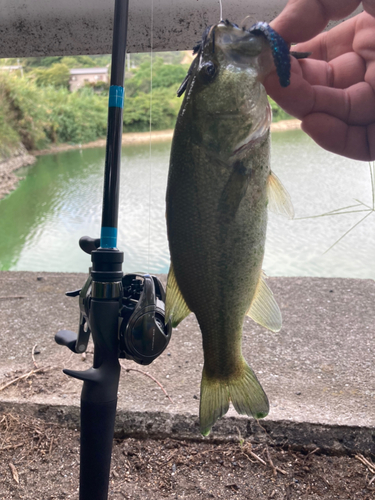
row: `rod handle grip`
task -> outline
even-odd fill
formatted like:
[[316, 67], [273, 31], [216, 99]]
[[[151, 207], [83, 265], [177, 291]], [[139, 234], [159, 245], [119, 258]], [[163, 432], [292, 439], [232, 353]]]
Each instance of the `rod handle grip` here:
[[97, 403], [81, 400], [81, 441], [80, 474], [80, 493], [79, 500], [107, 500], [112, 448], [116, 411], [117, 398], [116, 400], [103, 403]]

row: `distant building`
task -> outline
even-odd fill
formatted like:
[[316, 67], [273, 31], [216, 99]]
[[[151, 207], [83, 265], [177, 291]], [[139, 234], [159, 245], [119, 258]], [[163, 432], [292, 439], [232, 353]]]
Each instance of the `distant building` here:
[[20, 70], [22, 69], [22, 65], [0, 65], [0, 70], [6, 70], [11, 72], [12, 71]]
[[104, 67], [100, 68], [90, 68], [70, 69], [70, 76], [69, 85], [70, 91], [74, 91], [78, 89], [83, 87], [86, 83], [95, 83], [100, 82], [108, 83], [109, 79], [108, 74], [108, 67]]
[[0, 65], [0, 71], [7, 71], [9, 72], [20, 71], [21, 76], [23, 76], [23, 66], [21, 65]]

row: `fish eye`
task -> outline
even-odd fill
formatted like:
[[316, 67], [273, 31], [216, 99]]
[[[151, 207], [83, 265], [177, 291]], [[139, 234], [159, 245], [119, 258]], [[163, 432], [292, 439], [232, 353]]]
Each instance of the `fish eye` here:
[[233, 41], [232, 37], [228, 34], [226, 34], [222, 36], [222, 43], [225, 44], [229, 44], [233, 42]]
[[209, 83], [214, 77], [216, 73], [216, 68], [214, 64], [210, 61], [205, 63], [201, 66], [201, 68], [199, 74], [200, 80], [204, 83]]

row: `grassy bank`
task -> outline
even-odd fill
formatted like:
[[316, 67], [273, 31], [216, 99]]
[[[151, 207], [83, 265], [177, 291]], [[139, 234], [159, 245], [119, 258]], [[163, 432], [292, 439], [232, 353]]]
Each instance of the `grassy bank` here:
[[[156, 142], [171, 141], [173, 136], [174, 129], [169, 129], [165, 130], [148, 132], [124, 133], [122, 137], [122, 145], [146, 144], [151, 141], [152, 143]], [[34, 151], [31, 153], [36, 156], [67, 151], [75, 149], [87, 149], [106, 146], [106, 141], [105, 137], [100, 139], [83, 144], [66, 144], [52, 145], [45, 149]], [[288, 119], [271, 123], [271, 132], [281, 132], [299, 129], [301, 122], [297, 119]]]
[[[90, 88], [85, 88], [77, 92], [71, 93], [66, 88], [39, 87], [35, 82], [7, 75], [0, 75], [0, 139], [2, 156], [6, 156], [15, 144], [22, 142], [28, 150], [40, 150], [57, 143], [86, 143], [105, 136], [107, 127], [108, 99], [107, 94], [97, 94]], [[180, 103], [173, 89], [160, 88], [154, 90], [152, 96], [152, 129], [157, 130], [169, 129], [174, 127]], [[125, 100], [124, 115], [124, 132], [143, 132], [149, 128], [150, 112], [150, 94], [140, 93], [135, 96]]]
[[[41, 83], [39, 73], [31, 72], [23, 76], [2, 72], [0, 76], [0, 158], [6, 158], [12, 155], [13, 148], [21, 142], [28, 151], [38, 151], [48, 149], [60, 144], [85, 144], [106, 137], [108, 104], [108, 92], [96, 93], [92, 87], [85, 87], [75, 92], [70, 92], [66, 86]], [[154, 62], [153, 85], [152, 96], [150, 92], [150, 65], [145, 61], [137, 68], [131, 70], [130, 77], [126, 80], [123, 131], [127, 133], [147, 132], [150, 127], [150, 114], [152, 130], [157, 131], [173, 129], [182, 100], [176, 97], [176, 89], [186, 73], [186, 65], [165, 64], [161, 61]], [[288, 115], [275, 103], [271, 101], [275, 122], [288, 119]], [[153, 108], [150, 113], [150, 102]]]

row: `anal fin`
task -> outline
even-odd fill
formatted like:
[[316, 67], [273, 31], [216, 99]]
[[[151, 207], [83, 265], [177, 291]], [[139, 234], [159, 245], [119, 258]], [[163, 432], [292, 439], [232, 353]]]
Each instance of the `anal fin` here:
[[167, 285], [166, 292], [166, 320], [171, 319], [172, 327], [174, 328], [191, 312], [189, 308], [186, 303], [177, 283], [172, 263], [171, 262], [170, 269], [168, 275]]
[[253, 300], [246, 314], [257, 323], [274, 332], [280, 331], [282, 324], [282, 320], [281, 313], [272, 292], [265, 282], [265, 277], [263, 271], [260, 276]]

